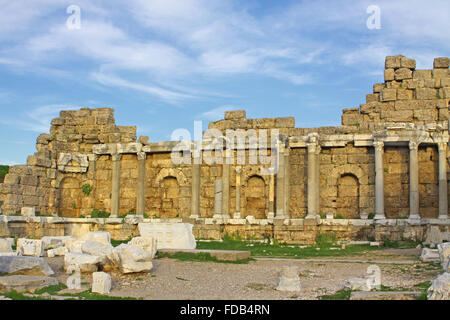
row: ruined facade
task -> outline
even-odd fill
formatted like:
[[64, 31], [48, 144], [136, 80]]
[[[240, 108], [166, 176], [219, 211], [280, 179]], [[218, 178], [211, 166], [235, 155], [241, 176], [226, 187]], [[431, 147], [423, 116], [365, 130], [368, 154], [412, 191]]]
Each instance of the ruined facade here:
[[[415, 60], [400, 56], [386, 57], [384, 74], [385, 82], [376, 84], [360, 108], [344, 109], [342, 115], [342, 125], [337, 127], [295, 128], [295, 118], [247, 119], [244, 110], [225, 112], [225, 119], [210, 123], [209, 128], [220, 130], [225, 136], [226, 130], [241, 130], [259, 133], [264, 129], [277, 132], [276, 138], [278, 171], [273, 175], [261, 173], [269, 164], [238, 163], [238, 147], [234, 148], [232, 161], [211, 164], [195, 161], [194, 142], [185, 148], [190, 151], [191, 163], [174, 164], [171, 155], [176, 142], [149, 142], [147, 137], [140, 137], [137, 142], [136, 127], [116, 127], [112, 109], [83, 109], [76, 111], [62, 111], [59, 118], [52, 120], [50, 133], [40, 135], [37, 140], [37, 152], [28, 158], [27, 165], [11, 167], [0, 189], [3, 215], [14, 215], [24, 207], [34, 207], [42, 215], [57, 215], [63, 217], [89, 216], [94, 209], [110, 213], [113, 218], [130, 212], [148, 218], [180, 219], [201, 225], [208, 221], [233, 230], [239, 225], [258, 223], [264, 227], [260, 234], [273, 233], [277, 219], [285, 221], [285, 225], [303, 225], [302, 220], [325, 218], [326, 212], [343, 219], [360, 219], [369, 215], [377, 220], [392, 219], [437, 219], [448, 222], [449, 200], [449, 123], [450, 79], [448, 58], [435, 58], [433, 70], [417, 70]], [[202, 141], [202, 150], [206, 151], [211, 141]], [[251, 146], [245, 149], [246, 158], [250, 158]], [[226, 152], [217, 154], [217, 150], [212, 154], [224, 159]], [[269, 144], [266, 151], [269, 155], [275, 151]], [[290, 231], [282, 239], [292, 239]]]

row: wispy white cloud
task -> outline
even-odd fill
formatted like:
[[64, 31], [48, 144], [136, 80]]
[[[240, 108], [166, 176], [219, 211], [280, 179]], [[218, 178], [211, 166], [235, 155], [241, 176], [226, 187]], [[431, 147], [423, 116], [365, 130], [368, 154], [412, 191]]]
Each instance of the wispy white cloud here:
[[196, 115], [195, 119], [204, 119], [212, 121], [216, 121], [224, 118], [225, 111], [229, 111], [238, 110], [239, 108], [235, 106], [224, 105], [226, 106], [221, 106], [204, 112]]

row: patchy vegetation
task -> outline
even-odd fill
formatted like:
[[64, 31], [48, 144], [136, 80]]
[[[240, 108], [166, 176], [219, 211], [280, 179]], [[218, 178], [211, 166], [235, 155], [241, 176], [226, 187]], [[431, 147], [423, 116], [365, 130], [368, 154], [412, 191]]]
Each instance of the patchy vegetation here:
[[235, 261], [231, 261], [219, 260], [215, 257], [211, 256], [211, 254], [203, 252], [198, 253], [182, 252], [177, 252], [173, 254], [164, 253], [158, 252], [157, 255], [160, 259], [164, 257], [175, 259], [181, 261], [207, 262], [225, 263], [238, 264], [247, 264], [254, 259], [243, 259]]
[[0, 165], [0, 183], [4, 183], [3, 182], [6, 175], [7, 173], [8, 175], [9, 170], [9, 166], [5, 165]]

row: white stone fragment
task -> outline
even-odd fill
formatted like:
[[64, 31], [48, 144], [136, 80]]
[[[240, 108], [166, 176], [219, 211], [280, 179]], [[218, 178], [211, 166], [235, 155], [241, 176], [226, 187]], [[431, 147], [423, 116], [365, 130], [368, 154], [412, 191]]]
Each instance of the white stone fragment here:
[[74, 265], [79, 268], [80, 272], [95, 272], [98, 270], [98, 266], [102, 264], [102, 258], [100, 257], [86, 254], [74, 253], [67, 253], [64, 258], [64, 266], [67, 271], [70, 266]]
[[11, 252], [13, 251], [11, 247], [11, 243], [8, 240], [4, 239], [0, 239], [0, 252]]
[[60, 247], [64, 247], [69, 239], [74, 239], [73, 237], [69, 236], [45, 236], [41, 239], [43, 243], [43, 245], [45, 250], [50, 249], [54, 249]]
[[106, 294], [110, 293], [112, 285], [112, 282], [111, 277], [108, 273], [102, 272], [94, 272], [93, 275], [92, 289], [92, 293]]
[[66, 281], [66, 285], [69, 290], [80, 290], [81, 288], [81, 276], [79, 267], [76, 265], [71, 265], [67, 267], [66, 273], [71, 274], [67, 279]]
[[287, 266], [283, 267], [282, 272], [277, 289], [277, 290], [282, 291], [301, 291], [301, 287], [299, 275], [298, 267], [294, 266]]
[[440, 244], [437, 246], [440, 258], [441, 263], [444, 269], [445, 270], [449, 269], [448, 268], [450, 257], [450, 243], [448, 242]]
[[102, 257], [102, 264], [104, 265], [108, 264], [113, 265], [117, 264], [114, 261], [113, 249], [114, 249], [112, 245], [108, 243], [96, 241], [97, 240], [86, 240], [82, 245], [81, 249], [82, 253], [100, 257], [101, 259]]
[[35, 216], [35, 208], [33, 207], [22, 207], [21, 210], [21, 215], [24, 216]]
[[17, 242], [17, 249], [18, 255], [27, 256], [41, 257], [44, 256], [44, 248], [41, 240], [30, 239], [24, 238], [20, 238]]
[[450, 273], [446, 272], [438, 277], [438, 278], [432, 281], [432, 285], [431, 286], [428, 290], [428, 294], [427, 296], [428, 300], [450, 300]]
[[122, 244], [117, 247], [114, 250], [115, 259], [118, 263], [119, 269], [122, 273], [127, 273], [144, 272], [148, 271], [152, 269], [153, 265], [151, 261], [152, 259], [151, 254], [146, 251], [142, 249], [129, 244]]
[[439, 254], [438, 249], [435, 249], [423, 248], [422, 251], [420, 258], [421, 261], [424, 262], [440, 262], [440, 258]]
[[49, 258], [60, 256], [64, 256], [67, 252], [68, 254], [68, 249], [65, 247], [57, 247], [59, 248], [51, 249], [47, 250], [47, 257], [51, 257]]
[[152, 258], [152, 260], [155, 256], [157, 251], [157, 241], [155, 238], [151, 237], [135, 237], [128, 242], [128, 244], [138, 247], [150, 253]]
[[139, 223], [138, 227], [141, 236], [146, 237], [151, 237], [157, 239], [157, 249], [196, 249], [196, 241], [192, 231], [194, 225], [186, 223]]
[[82, 245], [83, 245], [85, 241], [83, 240], [72, 239], [68, 239], [66, 242], [66, 247], [70, 253], [82, 253]]
[[87, 232], [78, 239], [83, 240], [96, 240], [94, 241], [102, 242], [107, 244], [111, 244], [111, 237], [109, 232]]

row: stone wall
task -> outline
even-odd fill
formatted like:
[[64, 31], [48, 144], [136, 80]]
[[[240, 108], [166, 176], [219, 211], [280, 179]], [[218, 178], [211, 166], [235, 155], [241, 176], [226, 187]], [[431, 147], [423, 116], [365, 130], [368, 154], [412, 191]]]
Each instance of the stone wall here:
[[[238, 163], [238, 153], [243, 151], [247, 160], [253, 151], [249, 146], [232, 148], [234, 157], [232, 163], [183, 163], [177, 166], [172, 160], [172, 149], [178, 142], [149, 142], [147, 137], [136, 138], [136, 127], [116, 127], [113, 109], [83, 109], [76, 111], [63, 111], [51, 124], [50, 133], [37, 137], [37, 152], [28, 158], [27, 165], [11, 167], [0, 187], [0, 199], [3, 203], [2, 212], [8, 215], [18, 214], [22, 207], [34, 207], [42, 215], [58, 215], [64, 217], [88, 217], [94, 209], [110, 213], [113, 217], [129, 213], [135, 213], [153, 218], [180, 218], [184, 220], [199, 218], [226, 219], [230, 218], [268, 220], [271, 226], [257, 228], [223, 224], [220, 234], [236, 228], [249, 234], [255, 232], [260, 236], [269, 231], [277, 237], [303, 240], [312, 238], [306, 219], [302, 228], [276, 225], [276, 219], [286, 220], [324, 217], [327, 212], [344, 219], [356, 219], [368, 214], [376, 214], [377, 219], [414, 218], [433, 218], [448, 219], [450, 189], [449, 183], [448, 118], [450, 95], [449, 58], [436, 58], [432, 70], [417, 70], [414, 60], [402, 56], [386, 57], [385, 82], [374, 85], [373, 92], [367, 95], [366, 103], [357, 108], [343, 109], [342, 125], [337, 127], [296, 128], [294, 117], [248, 119], [244, 110], [225, 112], [224, 119], [209, 123], [209, 128], [218, 130], [224, 135], [231, 130], [238, 130], [258, 137], [267, 132], [269, 141], [273, 138], [278, 147], [269, 146], [266, 151], [270, 154], [280, 152], [280, 171], [271, 175], [261, 173], [271, 164]], [[194, 143], [187, 147], [187, 158], [194, 160]], [[205, 139], [201, 145], [202, 151], [210, 151]], [[211, 153], [225, 160], [224, 151]], [[199, 227], [199, 234], [210, 227]], [[202, 220], [192, 220], [197, 224]]]

